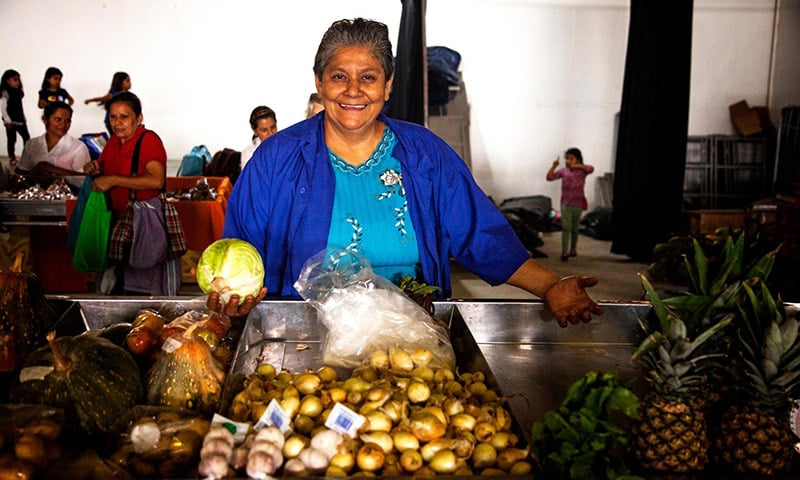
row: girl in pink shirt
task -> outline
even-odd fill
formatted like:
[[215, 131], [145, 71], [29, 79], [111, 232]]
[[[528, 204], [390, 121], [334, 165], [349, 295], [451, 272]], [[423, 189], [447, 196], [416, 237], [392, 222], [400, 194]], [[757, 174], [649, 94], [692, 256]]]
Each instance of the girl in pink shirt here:
[[591, 165], [584, 165], [581, 151], [577, 148], [569, 148], [565, 153], [565, 167], [558, 169], [559, 157], [555, 159], [547, 173], [547, 181], [553, 181], [560, 178], [562, 180], [561, 201], [562, 247], [561, 261], [567, 261], [569, 256], [577, 256], [576, 249], [578, 238], [579, 222], [583, 211], [587, 209], [587, 202], [584, 192], [585, 178], [595, 170]]

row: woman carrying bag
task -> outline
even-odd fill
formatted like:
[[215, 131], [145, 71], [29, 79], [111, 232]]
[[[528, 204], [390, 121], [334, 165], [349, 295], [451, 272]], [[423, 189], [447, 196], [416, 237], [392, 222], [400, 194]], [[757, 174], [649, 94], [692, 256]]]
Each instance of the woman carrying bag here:
[[[180, 255], [168, 254], [152, 266], [143, 268], [141, 264], [130, 262], [130, 254], [128, 250], [115, 257], [115, 230], [130, 228], [133, 219], [125, 217], [132, 214], [133, 203], [146, 202], [153, 206], [165, 206], [161, 193], [165, 185], [167, 155], [159, 136], [144, 128], [141, 103], [137, 96], [130, 92], [121, 92], [106, 102], [110, 125], [114, 134], [109, 140], [99, 158], [88, 163], [84, 168], [85, 173], [95, 176], [92, 185], [93, 190], [110, 193], [113, 227], [110, 253], [116, 262], [98, 277], [96, 285], [99, 293], [118, 295], [150, 295], [157, 296], [176, 295], [180, 287], [181, 278]], [[152, 245], [170, 252], [170, 235], [166, 234], [161, 242], [168, 242], [167, 245]], [[157, 231], [158, 225], [148, 225], [155, 230], [146, 233], [161, 237], [163, 231]], [[171, 214], [162, 217], [167, 224], [176, 220]], [[119, 226], [120, 219], [125, 221]]]

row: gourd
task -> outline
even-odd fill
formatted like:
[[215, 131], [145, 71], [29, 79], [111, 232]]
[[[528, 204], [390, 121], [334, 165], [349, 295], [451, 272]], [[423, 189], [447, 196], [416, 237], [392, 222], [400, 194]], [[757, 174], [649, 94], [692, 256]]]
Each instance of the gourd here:
[[146, 376], [147, 404], [152, 405], [187, 409], [205, 414], [211, 414], [217, 410], [220, 404], [225, 373], [221, 365], [213, 355], [208, 343], [195, 333], [200, 325], [194, 323], [182, 333], [173, 335], [165, 341], [158, 359], [148, 371]]
[[19, 366], [26, 355], [34, 348], [44, 343], [46, 333], [56, 321], [56, 311], [45, 296], [44, 290], [35, 274], [22, 270], [24, 253], [18, 252], [10, 269], [0, 269], [0, 372], [11, 372]]
[[137, 364], [129, 352], [105, 338], [93, 335], [55, 337], [55, 331], [50, 331], [46, 337], [48, 344], [31, 352], [24, 361], [19, 375], [11, 386], [10, 397], [13, 402], [41, 404], [62, 408], [65, 413], [65, 426], [73, 432], [84, 435], [91, 439], [97, 439], [106, 432], [132, 407], [141, 401], [144, 393]]

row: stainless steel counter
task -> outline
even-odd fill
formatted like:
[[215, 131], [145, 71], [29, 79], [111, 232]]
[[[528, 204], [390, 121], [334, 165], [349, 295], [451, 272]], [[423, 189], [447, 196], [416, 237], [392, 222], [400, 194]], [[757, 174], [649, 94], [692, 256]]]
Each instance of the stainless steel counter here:
[[[435, 315], [448, 324], [461, 371], [487, 371], [508, 400], [512, 413], [522, 428], [526, 430], [547, 411], [558, 406], [570, 385], [588, 371], [616, 369], [624, 379], [641, 376], [629, 359], [637, 344], [637, 316], [644, 316], [650, 309], [649, 303], [602, 303], [605, 313], [589, 323], [560, 328], [541, 301], [461, 301], [435, 302]], [[249, 315], [230, 371], [249, 374], [256, 358], [296, 371], [321, 366], [321, 344], [326, 331], [312, 306], [302, 301], [263, 301]], [[162, 299], [122, 297], [83, 298], [69, 297], [77, 302], [65, 316], [61, 329], [98, 329], [113, 323], [132, 320], [139, 309], [147, 307], [182, 311], [204, 307], [204, 297]], [[305, 350], [296, 349], [298, 343], [310, 346]]]

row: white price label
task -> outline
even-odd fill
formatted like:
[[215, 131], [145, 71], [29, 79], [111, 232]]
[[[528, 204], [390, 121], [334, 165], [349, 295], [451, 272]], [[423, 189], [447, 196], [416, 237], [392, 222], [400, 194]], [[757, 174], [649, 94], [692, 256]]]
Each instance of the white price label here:
[[337, 402], [334, 406], [326, 421], [325, 426], [341, 434], [347, 434], [352, 438], [356, 438], [356, 433], [366, 420], [366, 418], [341, 404]]
[[268, 405], [266, 409], [254, 427], [255, 430], [259, 430], [264, 426], [273, 426], [278, 428], [284, 435], [292, 429], [290, 425], [291, 419], [280, 406], [278, 402], [273, 398]]
[[235, 444], [239, 444], [244, 441], [251, 426], [247, 423], [237, 422], [216, 413], [212, 416], [211, 425], [214, 426], [221, 426], [229, 430], [233, 435]]

